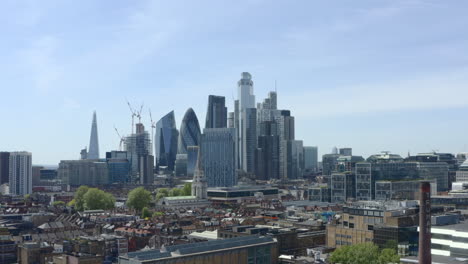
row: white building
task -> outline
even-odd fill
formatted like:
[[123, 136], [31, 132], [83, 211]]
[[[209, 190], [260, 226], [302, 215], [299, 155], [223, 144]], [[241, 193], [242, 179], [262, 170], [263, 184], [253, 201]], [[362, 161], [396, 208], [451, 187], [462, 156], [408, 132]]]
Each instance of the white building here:
[[30, 152], [26, 152], [11, 152], [9, 160], [9, 180], [10, 194], [19, 195], [24, 195], [32, 193], [32, 155]]

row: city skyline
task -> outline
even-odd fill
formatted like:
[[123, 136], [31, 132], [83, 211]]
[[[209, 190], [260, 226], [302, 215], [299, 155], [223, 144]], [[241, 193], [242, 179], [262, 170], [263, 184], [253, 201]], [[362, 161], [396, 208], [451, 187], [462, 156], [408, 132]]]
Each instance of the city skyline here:
[[[15, 113], [3, 117], [9, 129], [1, 132], [0, 145], [4, 151], [32, 151], [34, 164], [57, 165], [60, 160], [78, 159], [80, 150], [88, 145], [90, 116], [95, 109], [98, 115], [100, 152], [119, 149], [119, 138], [115, 135], [114, 124], [123, 135], [130, 135], [131, 117], [125, 102], [126, 97], [136, 107], [143, 102], [153, 111], [153, 117], [156, 121], [174, 109], [176, 124], [180, 129], [183, 113], [191, 106], [203, 125], [209, 95], [225, 96], [229, 113], [234, 110], [232, 97], [236, 95], [236, 84], [242, 71], [250, 72], [255, 83], [254, 93], [258, 102], [276, 87], [278, 94], [278, 109], [289, 109], [296, 120], [296, 137], [304, 141], [304, 146], [318, 146], [319, 156], [331, 152], [332, 147], [352, 147], [354, 153], [365, 157], [386, 150], [402, 155], [435, 150], [454, 153], [468, 151], [465, 133], [468, 108], [467, 56], [468, 38], [459, 35], [467, 25], [461, 6], [426, 1], [386, 1], [375, 3], [364, 1], [358, 5], [317, 2], [294, 6], [253, 1], [225, 6], [207, 2], [181, 9], [168, 3], [146, 2], [130, 5], [117, 1], [104, 18], [96, 15], [109, 7], [106, 3], [83, 2], [79, 5], [47, 2], [37, 5], [31, 2], [19, 4], [2, 3], [0, 21], [11, 26], [0, 29], [5, 39], [0, 46], [0, 53], [5, 60], [1, 68], [6, 77], [0, 80], [2, 96], [5, 100], [0, 106], [1, 112], [17, 109]], [[255, 10], [249, 15], [265, 22], [241, 19], [236, 15], [246, 10]], [[86, 10], [86, 18], [80, 26], [73, 19]], [[150, 129], [148, 113], [143, 111], [143, 123]], [[182, 40], [193, 42], [191, 47], [175, 45]], [[160, 10], [169, 10], [169, 17]]]

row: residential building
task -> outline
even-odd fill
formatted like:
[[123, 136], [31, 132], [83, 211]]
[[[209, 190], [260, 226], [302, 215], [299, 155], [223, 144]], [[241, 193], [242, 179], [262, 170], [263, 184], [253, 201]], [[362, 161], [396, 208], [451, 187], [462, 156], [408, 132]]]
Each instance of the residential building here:
[[32, 153], [23, 151], [21, 152], [10, 152], [9, 163], [9, 188], [10, 194], [19, 195], [24, 195], [32, 193]]

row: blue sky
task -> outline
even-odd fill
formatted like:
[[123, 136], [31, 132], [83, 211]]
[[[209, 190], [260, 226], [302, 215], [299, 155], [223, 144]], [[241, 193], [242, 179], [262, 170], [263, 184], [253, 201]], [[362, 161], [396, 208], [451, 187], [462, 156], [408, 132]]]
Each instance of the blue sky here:
[[[249, 71], [253, 76], [257, 100], [264, 98], [277, 80], [279, 107], [291, 110], [296, 119], [296, 139], [303, 139], [305, 145], [318, 145], [320, 154], [328, 153], [333, 146], [353, 148], [355, 154], [366, 156], [385, 150], [403, 155], [434, 150], [454, 153], [468, 150], [468, 34], [467, 1], [382, 0], [356, 1], [265, 1], [261, 0], [239, 1], [58, 1], [23, 1], [7, 0], [0, 2], [0, 110], [3, 114], [0, 136], [0, 150], [27, 150], [33, 152], [33, 162], [37, 164], [56, 164], [62, 159], [78, 159], [80, 149], [88, 145], [93, 110], [97, 110], [101, 156], [106, 151], [118, 148], [119, 140], [114, 131], [114, 124], [123, 135], [130, 132], [131, 121], [125, 98], [136, 106], [142, 103], [151, 108], [154, 119], [158, 119], [171, 110], [175, 110], [178, 127], [186, 108], [193, 107], [203, 126], [208, 94], [225, 95], [229, 102], [228, 107], [232, 112], [232, 96], [236, 94], [236, 83], [242, 71]], [[142, 120], [149, 126], [149, 118], [146, 109]]]

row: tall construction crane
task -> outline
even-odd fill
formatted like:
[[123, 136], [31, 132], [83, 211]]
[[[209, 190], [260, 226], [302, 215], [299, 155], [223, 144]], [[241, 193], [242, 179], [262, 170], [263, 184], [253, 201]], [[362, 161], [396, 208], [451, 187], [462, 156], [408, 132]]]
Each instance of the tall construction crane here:
[[140, 123], [141, 123], [141, 119], [142, 115], [141, 115], [143, 108], [144, 104], [142, 103], [139, 111], [136, 112], [136, 117], [138, 118], [139, 122]]
[[132, 120], [132, 124], [131, 129], [133, 135], [134, 132], [134, 119], [137, 115], [135, 110], [132, 107], [128, 100], [127, 99], [127, 103], [129, 107], [131, 114]]
[[119, 146], [119, 150], [122, 151], [122, 145], [125, 140], [125, 138], [121, 136], [119, 132], [118, 133], [118, 129], [114, 126], [114, 128], [120, 140]]
[[154, 140], [154, 131], [156, 127], [156, 122], [153, 121], [152, 116], [151, 109], [149, 109], [149, 113], [151, 124], [151, 132], [152, 132], [151, 136], [151, 140]]

